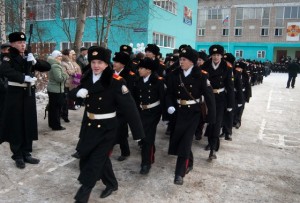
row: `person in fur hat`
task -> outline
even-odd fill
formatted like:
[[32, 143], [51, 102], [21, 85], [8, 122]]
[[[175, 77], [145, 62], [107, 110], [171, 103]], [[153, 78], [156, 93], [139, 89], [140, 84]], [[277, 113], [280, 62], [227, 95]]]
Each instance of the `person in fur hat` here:
[[109, 157], [115, 141], [117, 131], [118, 123], [116, 115], [116, 110], [121, 110], [130, 126], [133, 138], [139, 140], [145, 137], [137, 108], [134, 100], [126, 85], [125, 81], [122, 77], [115, 74], [109, 66], [111, 55], [111, 51], [102, 47], [94, 46], [89, 48], [88, 52], [89, 68], [84, 75], [79, 86], [74, 89], [70, 92], [70, 96], [77, 97], [85, 99], [85, 108], [80, 133], [80, 139], [77, 145], [77, 151], [79, 152], [80, 160], [79, 164], [80, 168], [80, 173], [78, 179], [81, 185], [75, 196], [76, 202], [88, 202], [90, 194], [97, 181], [101, 179], [106, 188], [99, 197], [105, 198], [118, 189], [118, 183], [113, 171], [111, 161]]
[[200, 122], [201, 114], [201, 109], [200, 104], [203, 95], [207, 104], [208, 109], [207, 122], [213, 124], [215, 121], [215, 105], [214, 96], [208, 80], [208, 74], [205, 72], [200, 70], [197, 65], [198, 55], [197, 51], [187, 47], [181, 49], [179, 57], [180, 68], [174, 70], [170, 74], [167, 84], [167, 91], [166, 100], [167, 112], [172, 115], [176, 114], [175, 129], [172, 131], [170, 136], [168, 153], [171, 155], [176, 155], [177, 157], [175, 172], [174, 184], [179, 185], [183, 185], [183, 179], [193, 168], [193, 154], [191, 150], [193, 138], [197, 127]]

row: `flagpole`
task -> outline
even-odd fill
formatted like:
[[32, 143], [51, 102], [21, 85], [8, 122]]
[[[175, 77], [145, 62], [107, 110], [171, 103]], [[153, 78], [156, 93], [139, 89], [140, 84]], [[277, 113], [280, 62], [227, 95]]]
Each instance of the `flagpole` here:
[[228, 49], [228, 53], [230, 53], [229, 43], [230, 31], [230, 18], [228, 14], [228, 32], [227, 43]]

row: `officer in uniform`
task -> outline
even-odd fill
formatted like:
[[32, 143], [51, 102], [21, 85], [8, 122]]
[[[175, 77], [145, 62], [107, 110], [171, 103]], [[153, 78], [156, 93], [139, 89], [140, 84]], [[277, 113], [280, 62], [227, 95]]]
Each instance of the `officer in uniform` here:
[[160, 77], [164, 77], [166, 74], [166, 67], [164, 63], [160, 61], [158, 57], [160, 53], [160, 48], [155, 44], [147, 44], [145, 51], [146, 57], [150, 58], [155, 61], [154, 65], [156, 66], [155, 68], [157, 73]]
[[88, 70], [81, 80], [81, 84], [76, 88], [72, 90], [70, 96], [74, 97], [85, 98], [85, 109], [80, 132], [80, 138], [77, 147], [80, 157], [80, 174], [78, 179], [82, 185], [78, 191], [75, 197], [76, 202], [88, 202], [89, 196], [97, 181], [101, 179], [106, 186], [100, 197], [105, 198], [118, 189], [118, 184], [114, 174], [109, 156], [116, 138], [118, 123], [116, 115], [117, 110], [122, 112], [130, 126], [133, 138], [137, 140], [144, 138], [144, 133], [138, 111], [134, 100], [126, 85], [125, 80], [120, 76], [114, 74], [113, 70], [109, 67], [110, 61], [110, 54], [109, 50], [98, 46], [89, 47], [88, 54], [88, 59], [91, 68]]
[[199, 124], [201, 115], [201, 110], [200, 103], [203, 94], [207, 103], [208, 111], [207, 122], [214, 123], [216, 111], [214, 96], [208, 80], [208, 74], [204, 71], [202, 71], [196, 66], [198, 58], [198, 54], [196, 50], [186, 47], [181, 50], [180, 56], [180, 67], [172, 72], [168, 79], [166, 100], [167, 110], [169, 114], [177, 114], [176, 117], [175, 130], [171, 132], [168, 153], [171, 155], [177, 155], [174, 184], [182, 185], [184, 176], [192, 170], [193, 166], [193, 155], [191, 149], [193, 139], [196, 129]]
[[[0, 68], [0, 75], [2, 75], [8, 79], [8, 85], [6, 97], [4, 105], [3, 116], [3, 125], [1, 131], [1, 142], [6, 141], [10, 143], [10, 148], [13, 154], [12, 159], [15, 160], [16, 166], [21, 169], [25, 168], [25, 163], [35, 164], [39, 164], [39, 159], [34, 158], [31, 156], [33, 140], [38, 140], [37, 118], [35, 92], [35, 85], [36, 78], [31, 76], [35, 71], [49, 71], [51, 67], [47, 62], [35, 59], [32, 53], [27, 53], [26, 48], [26, 35], [22, 32], [15, 32], [10, 34], [9, 35], [9, 40], [11, 47], [8, 55], [3, 57], [3, 61]], [[29, 71], [26, 69], [32, 65], [32, 69]], [[30, 96], [28, 92], [30, 92]]]
[[[123, 52], [116, 52], [113, 58], [113, 66], [114, 74], [118, 75], [125, 79], [128, 88], [131, 93], [133, 93], [133, 89], [136, 83], [137, 79], [135, 73], [130, 70], [128, 66], [127, 66], [130, 61], [130, 56], [127, 54]], [[118, 157], [118, 161], [124, 161], [129, 155], [130, 157], [130, 151], [128, 141], [128, 125], [124, 115], [123, 116], [122, 112], [117, 110], [117, 117], [119, 122], [119, 126], [117, 132], [117, 137], [116, 144], [120, 144], [121, 155]]]
[[208, 140], [210, 151], [208, 160], [212, 160], [217, 158], [216, 152], [219, 148], [220, 141], [219, 140], [219, 136], [225, 110], [232, 111], [234, 107], [234, 95], [233, 72], [232, 67], [224, 60], [222, 58], [224, 54], [224, 50], [223, 46], [217, 45], [213, 45], [209, 48], [209, 52], [211, 59], [205, 62], [202, 67], [209, 75], [209, 80], [215, 97], [216, 105], [216, 122], [213, 124], [208, 124], [205, 134], [208, 138]]
[[136, 101], [140, 109], [140, 114], [145, 134], [145, 138], [141, 141], [141, 158], [142, 156], [140, 174], [144, 175], [149, 173], [151, 166], [154, 162], [156, 129], [159, 122], [163, 113], [163, 108], [165, 105], [165, 94], [163, 78], [158, 76], [155, 71], [156, 67], [153, 60], [146, 57], [140, 61], [139, 66], [139, 73], [140, 77], [138, 81], [135, 89]]

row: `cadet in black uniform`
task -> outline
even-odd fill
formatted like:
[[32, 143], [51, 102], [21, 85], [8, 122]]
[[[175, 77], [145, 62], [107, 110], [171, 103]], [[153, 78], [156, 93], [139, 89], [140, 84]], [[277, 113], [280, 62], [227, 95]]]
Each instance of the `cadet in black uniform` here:
[[153, 59], [147, 58], [141, 60], [139, 64], [139, 73], [140, 77], [138, 81], [135, 89], [136, 101], [140, 108], [140, 114], [145, 134], [145, 137], [142, 141], [141, 146], [142, 150], [141, 155], [142, 157], [140, 174], [148, 174], [150, 170], [151, 166], [154, 162], [156, 129], [159, 122], [163, 113], [163, 108], [165, 105], [165, 94], [163, 78], [158, 76], [155, 71], [155, 67]]
[[164, 77], [166, 73], [166, 68], [165, 64], [164, 64], [159, 60], [158, 56], [160, 53], [160, 48], [155, 44], [147, 44], [146, 48], [145, 49], [145, 53], [146, 57], [150, 58], [150, 59], [154, 60], [155, 63], [154, 64], [156, 73], [161, 77]]
[[80, 139], [77, 147], [80, 157], [80, 174], [78, 179], [82, 185], [78, 191], [75, 197], [76, 202], [88, 202], [89, 196], [97, 181], [101, 179], [106, 186], [100, 197], [104, 198], [108, 196], [114, 191], [118, 189], [118, 184], [113, 171], [109, 155], [115, 141], [118, 123], [116, 115], [117, 109], [121, 111], [124, 115], [131, 128], [131, 131], [134, 139], [137, 140], [144, 138], [144, 134], [136, 105], [132, 96], [128, 89], [124, 80], [121, 76], [114, 75], [113, 70], [109, 67], [110, 61], [110, 54], [109, 50], [101, 47], [94, 46], [88, 49], [88, 57], [90, 68], [83, 77], [79, 86], [71, 91], [71, 97], [78, 96], [76, 97], [85, 98], [85, 109], [80, 132]]
[[[22, 169], [25, 168], [25, 163], [35, 164], [39, 164], [39, 159], [34, 158], [31, 156], [33, 140], [38, 140], [37, 118], [35, 92], [35, 86], [34, 84], [37, 79], [28, 74], [33, 74], [36, 71], [49, 71], [51, 67], [47, 62], [35, 59], [32, 53], [27, 54], [25, 50], [26, 48], [26, 37], [24, 33], [20, 32], [14, 32], [9, 35], [9, 39], [11, 47], [9, 50], [9, 55], [4, 56], [0, 69], [0, 75], [2, 75], [8, 79], [8, 85], [3, 112], [3, 124], [0, 135], [1, 137], [0, 143], [6, 141], [10, 143], [10, 148], [13, 154], [12, 158], [15, 162], [17, 167]], [[31, 62], [32, 68], [30, 73], [26, 69]], [[31, 96], [27, 93], [30, 92]]]
[[180, 68], [177, 69], [170, 73], [167, 86], [167, 94], [166, 98], [167, 110], [170, 115], [176, 113], [176, 119], [175, 130], [171, 133], [168, 153], [171, 155], [177, 155], [174, 184], [182, 185], [184, 176], [193, 169], [193, 155], [191, 149], [193, 139], [196, 129], [199, 124], [201, 115], [201, 109], [200, 104], [202, 95], [204, 95], [207, 104], [208, 110], [207, 122], [214, 123], [216, 110], [214, 97], [212, 89], [209, 85], [208, 76], [206, 72], [202, 71], [196, 66], [198, 58], [197, 51], [190, 48], [183, 48], [179, 56], [180, 58]]
[[212, 87], [215, 98], [216, 104], [216, 124], [208, 124], [205, 134], [208, 138], [208, 141], [210, 149], [209, 160], [217, 159], [216, 152], [219, 148], [220, 141], [219, 140], [219, 136], [225, 110], [232, 111], [234, 106], [234, 95], [233, 74], [232, 67], [228, 65], [226, 61], [222, 59], [224, 52], [224, 48], [219, 45], [212, 45], [209, 49], [209, 53], [212, 58], [203, 64], [202, 69], [209, 73], [209, 80]]
[[[114, 74], [121, 76], [126, 82], [128, 88], [131, 93], [133, 93], [133, 89], [136, 83], [137, 79], [135, 73], [130, 70], [127, 66], [130, 61], [130, 57], [127, 53], [121, 52], [116, 52], [113, 58], [113, 66]], [[117, 110], [117, 117], [119, 122], [119, 126], [117, 132], [117, 136], [116, 144], [120, 144], [121, 155], [118, 157], [118, 161], [124, 161], [129, 155], [130, 157], [130, 151], [128, 141], [128, 124], [122, 112]]]

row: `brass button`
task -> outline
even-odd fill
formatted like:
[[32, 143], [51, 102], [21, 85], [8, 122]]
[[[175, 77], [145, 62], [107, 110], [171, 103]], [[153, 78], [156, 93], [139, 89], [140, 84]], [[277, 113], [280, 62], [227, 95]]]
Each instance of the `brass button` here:
[[98, 128], [102, 127], [100, 126], [102, 125], [97, 125]]
[[151, 92], [151, 90], [148, 90], [148, 92]]
[[91, 105], [87, 104], [87, 108], [88, 107]]
[[190, 108], [190, 105], [188, 105], [188, 108]]
[[102, 97], [99, 97], [99, 100], [102, 100]]
[[97, 108], [100, 109], [100, 107]]
[[89, 97], [89, 94], [87, 94], [86, 97]]
[[181, 107], [181, 105], [178, 106]]
[[150, 99], [150, 95], [148, 98]]
[[192, 87], [192, 85], [189, 86]]
[[88, 126], [91, 126], [91, 123], [88, 123]]

